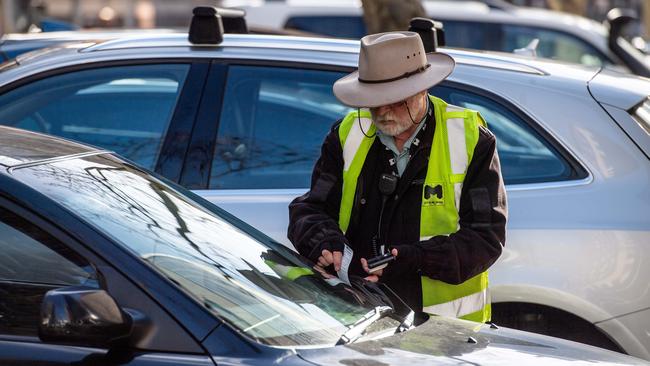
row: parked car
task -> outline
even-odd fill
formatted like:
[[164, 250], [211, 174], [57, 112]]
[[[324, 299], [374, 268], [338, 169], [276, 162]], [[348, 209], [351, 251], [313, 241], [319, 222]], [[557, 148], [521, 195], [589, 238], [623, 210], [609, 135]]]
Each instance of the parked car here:
[[120, 29], [104, 30], [95, 29], [91, 30], [77, 30], [24, 33], [13, 33], [5, 34], [0, 37], [0, 61], [6, 61], [12, 59], [21, 54], [32, 51], [48, 47], [59, 45], [66, 43], [94, 42], [126, 37], [134, 35], [142, 35], [152, 31], [155, 34], [174, 32], [174, 29], [138, 30], [124, 30]]
[[0, 342], [0, 363], [15, 365], [127, 364], [132, 365], [302, 365], [365, 364], [402, 365], [413, 362], [421, 364], [523, 364], [534, 362], [561, 364], [585, 363], [648, 364], [639, 359], [567, 341], [460, 320], [434, 317], [413, 329], [413, 312], [374, 284], [357, 278], [349, 285], [326, 278], [311, 270], [306, 260], [204, 200], [141, 169], [109, 152], [23, 130], [0, 127]]
[[[319, 155], [320, 144], [334, 122], [350, 110], [336, 101], [331, 89], [333, 82], [357, 67], [359, 42], [345, 40], [225, 34], [222, 44], [196, 46], [190, 43], [186, 34], [161, 35], [51, 48], [22, 56], [0, 67], [0, 123], [83, 141], [120, 154], [203, 196], [287, 246], [288, 202], [308, 189], [312, 167]], [[503, 256], [490, 271], [494, 319], [498, 323], [573, 339], [650, 359], [650, 297], [647, 281], [650, 276], [650, 255], [646, 247], [650, 239], [650, 187], [646, 184], [649, 174], [650, 81], [606, 70], [512, 56], [448, 50], [458, 65], [450, 78], [431, 91], [449, 102], [481, 111], [496, 136], [509, 199], [510, 217], [507, 243]]]
[[[448, 47], [509, 52], [527, 47], [534, 39], [540, 40], [536, 50], [537, 56], [586, 65], [614, 67], [650, 78], [650, 59], [620, 35], [623, 27], [635, 19], [626, 11], [614, 11], [605, 25], [584, 17], [543, 9], [520, 7], [500, 2], [485, 3], [476, 1], [427, 1], [422, 2], [428, 16], [444, 24], [446, 42]], [[358, 1], [346, 0], [325, 3], [307, 0], [260, 2], [239, 6], [245, 10], [248, 23], [272, 28], [301, 30], [333, 37], [359, 39], [367, 33], [362, 17], [363, 10]]]
[[[0, 62], [11, 60], [21, 54], [49, 47], [58, 46], [69, 43], [92, 42], [100, 42], [119, 38], [140, 37], [144, 34], [150, 33], [156, 35], [168, 33], [187, 33], [186, 29], [139, 29], [135, 30], [125, 29], [83, 29], [85, 30], [67, 31], [35, 32], [36, 33], [16, 33], [4, 34], [0, 39]], [[279, 29], [261, 26], [248, 27], [248, 33], [311, 37], [320, 36], [313, 33], [288, 29]], [[226, 28], [227, 33], [230, 30]]]

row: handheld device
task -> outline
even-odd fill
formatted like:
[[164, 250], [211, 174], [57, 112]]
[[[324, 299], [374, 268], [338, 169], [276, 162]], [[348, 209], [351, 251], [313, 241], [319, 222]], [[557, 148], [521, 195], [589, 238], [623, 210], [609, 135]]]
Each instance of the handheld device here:
[[[372, 239], [372, 247], [373, 255], [376, 257], [384, 254], [384, 250], [383, 246], [381, 242], [381, 226], [385, 205], [388, 199], [395, 191], [397, 187], [398, 183], [398, 177], [392, 174], [385, 174], [385, 173], [381, 175], [378, 186], [380, 192], [382, 196], [382, 200], [377, 231], [376, 235]], [[381, 245], [381, 248], [378, 247]]]
[[368, 259], [368, 264], [369, 272], [371, 273], [377, 271], [386, 267], [391, 261], [395, 260], [395, 258], [391, 253], [388, 253]]

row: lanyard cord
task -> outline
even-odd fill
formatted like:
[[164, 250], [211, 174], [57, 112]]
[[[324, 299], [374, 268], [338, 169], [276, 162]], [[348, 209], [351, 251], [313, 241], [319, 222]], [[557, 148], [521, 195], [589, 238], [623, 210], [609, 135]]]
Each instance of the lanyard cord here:
[[[415, 125], [419, 125], [422, 121], [416, 123], [411, 115], [410, 109], [409, 108], [408, 103], [405, 99], [404, 104], [406, 105], [407, 111], [411, 120], [414, 126]], [[425, 97], [426, 99], [426, 95], [425, 93]], [[427, 101], [425, 100], [425, 102], [429, 102]], [[428, 104], [427, 107], [428, 109]]]
[[360, 119], [360, 108], [357, 108], [358, 114], [357, 113], [358, 119], [357, 117], [358, 121], [359, 127], [361, 131], [364, 135], [364, 136], [368, 138], [372, 138], [376, 136], [376, 131], [374, 134], [370, 135], [366, 134], [367, 133], [363, 130]]

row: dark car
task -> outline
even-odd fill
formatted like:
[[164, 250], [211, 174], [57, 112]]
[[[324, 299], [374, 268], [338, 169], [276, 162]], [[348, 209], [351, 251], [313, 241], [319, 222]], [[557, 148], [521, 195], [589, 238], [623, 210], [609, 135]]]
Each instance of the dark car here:
[[413, 313], [387, 290], [355, 278], [350, 285], [311, 270], [306, 260], [199, 197], [157, 177], [110, 152], [56, 138], [7, 127], [0, 127], [0, 365], [109, 365], [227, 365], [400, 364], [419, 363], [526, 364], [533, 361], [559, 363], [578, 359], [632, 364], [644, 361], [620, 354], [562, 340], [458, 320], [434, 317], [413, 329]]

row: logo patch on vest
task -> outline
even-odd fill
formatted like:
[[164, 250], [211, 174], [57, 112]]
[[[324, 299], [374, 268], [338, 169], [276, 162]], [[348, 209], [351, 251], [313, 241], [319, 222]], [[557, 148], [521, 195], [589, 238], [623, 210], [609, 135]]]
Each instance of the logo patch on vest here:
[[424, 191], [424, 199], [423, 206], [437, 206], [444, 205], [443, 190], [442, 186], [439, 184], [433, 187], [425, 184]]

